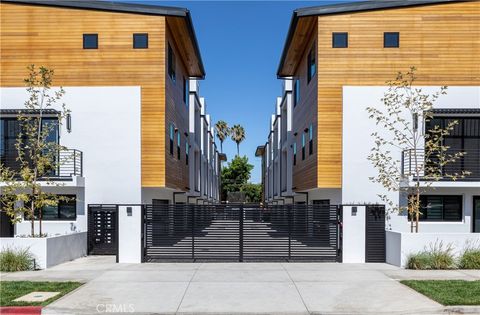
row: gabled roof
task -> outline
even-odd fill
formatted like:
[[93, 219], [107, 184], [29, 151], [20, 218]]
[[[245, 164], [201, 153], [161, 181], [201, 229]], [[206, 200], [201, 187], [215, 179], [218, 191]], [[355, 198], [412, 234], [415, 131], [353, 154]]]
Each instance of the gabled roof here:
[[424, 5], [430, 5], [457, 2], [473, 1], [471, 0], [380, 0], [373, 0], [371, 1], [367, 1], [343, 3], [331, 5], [326, 5], [301, 8], [294, 10], [286, 40], [277, 72], [277, 77], [284, 77], [291, 76], [293, 73], [285, 73], [283, 70], [289, 49], [296, 30], [299, 19], [309, 17], [325, 15], [329, 15], [376, 10], [381, 10]]
[[193, 26], [193, 24], [189, 10], [185, 8], [164, 6], [149, 4], [128, 3], [113, 1], [89, 0], [1, 0], [1, 2], [6, 3], [59, 7], [77, 9], [102, 11], [148, 15], [169, 16], [173, 17], [184, 18], [189, 36], [191, 37], [194, 52], [198, 59], [200, 73], [197, 77], [204, 78], [205, 72], [198, 43]]

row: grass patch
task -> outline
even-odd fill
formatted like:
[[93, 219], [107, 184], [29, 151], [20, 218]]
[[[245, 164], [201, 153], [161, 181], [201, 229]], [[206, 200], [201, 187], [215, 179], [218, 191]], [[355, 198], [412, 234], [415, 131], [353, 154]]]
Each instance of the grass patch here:
[[444, 305], [480, 305], [480, 281], [449, 280], [405, 280], [400, 282], [408, 286], [422, 294]]
[[[45, 306], [49, 304], [68, 293], [82, 285], [82, 283], [76, 282], [43, 282], [21, 281], [0, 281], [0, 306]], [[61, 293], [43, 302], [36, 302], [32, 303], [24, 302], [14, 302], [13, 300], [34, 291], [59, 292]]]

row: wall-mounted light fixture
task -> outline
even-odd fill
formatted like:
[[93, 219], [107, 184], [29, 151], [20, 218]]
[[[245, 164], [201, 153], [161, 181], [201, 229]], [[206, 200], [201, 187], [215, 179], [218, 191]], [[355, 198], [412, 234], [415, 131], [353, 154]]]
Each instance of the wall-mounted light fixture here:
[[66, 116], [66, 124], [67, 132], [70, 133], [71, 133], [71, 115], [69, 112]]

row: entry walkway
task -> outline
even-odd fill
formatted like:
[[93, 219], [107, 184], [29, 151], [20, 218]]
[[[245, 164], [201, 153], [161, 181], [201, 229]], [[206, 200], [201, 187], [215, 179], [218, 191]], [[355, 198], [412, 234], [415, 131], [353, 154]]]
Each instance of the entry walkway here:
[[433, 271], [421, 272], [404, 270], [385, 264], [290, 263], [162, 263], [140, 264], [115, 264], [113, 257], [94, 257], [90, 256], [43, 271], [2, 274], [2, 280], [74, 280], [87, 282], [84, 286], [43, 309], [43, 314], [96, 314], [117, 311], [132, 311], [142, 314], [330, 314], [437, 314], [446, 312], [444, 307], [404, 286], [394, 279], [451, 279], [480, 280], [480, 271]]

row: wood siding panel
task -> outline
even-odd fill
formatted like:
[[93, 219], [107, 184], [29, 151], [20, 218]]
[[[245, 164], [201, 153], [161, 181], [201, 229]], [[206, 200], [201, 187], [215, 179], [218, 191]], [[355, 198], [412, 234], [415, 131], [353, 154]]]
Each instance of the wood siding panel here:
[[[297, 144], [297, 162], [293, 169], [293, 177], [292, 186], [294, 191], [301, 191], [314, 188], [317, 182], [317, 154], [316, 145], [317, 137], [314, 137], [314, 148], [312, 156], [308, 152], [308, 133], [304, 130], [313, 124], [313, 129], [317, 130], [317, 117], [316, 113], [317, 107], [317, 77], [315, 74], [309, 83], [307, 77], [307, 61], [308, 55], [315, 43], [316, 35], [316, 29], [314, 28], [309, 36], [308, 43], [300, 61], [294, 79], [299, 79], [300, 85], [300, 102], [293, 108], [292, 121], [292, 132], [297, 134], [294, 138]], [[302, 160], [302, 133], [306, 135], [305, 160]]]
[[[177, 158], [177, 133], [175, 134], [173, 156], [170, 152], [168, 147], [165, 152], [166, 166], [166, 181], [168, 187], [185, 191], [189, 184], [189, 171], [188, 166], [185, 161], [185, 142], [186, 140], [185, 133], [189, 134], [188, 125], [188, 109], [183, 99], [183, 79], [186, 78], [186, 68], [182, 62], [179, 45], [177, 41], [175, 41], [170, 26], [170, 18], [167, 18], [167, 40], [174, 52], [176, 59], [176, 79], [174, 83], [167, 72], [165, 77], [166, 83], [166, 118], [165, 141], [169, 146], [169, 134], [168, 127], [170, 123], [174, 124], [181, 136], [180, 147], [180, 159]], [[168, 54], [168, 43], [166, 46], [166, 54]]]
[[[87, 10], [22, 5], [1, 3], [1, 87], [14, 87], [23, 86], [23, 80], [28, 74], [26, 68], [30, 64], [43, 65], [55, 69], [54, 85], [71, 86], [141, 86], [141, 107], [142, 141], [142, 187], [162, 187], [166, 185], [165, 174], [165, 17]], [[99, 50], [83, 50], [83, 33], [98, 33], [99, 41]], [[149, 49], [132, 49], [133, 33], [149, 33]], [[140, 148], [125, 148], [135, 150]]]
[[[340, 188], [342, 177], [342, 87], [346, 85], [385, 85], [386, 81], [393, 79], [398, 71], [406, 71], [412, 66], [418, 67], [418, 85], [437, 85], [464, 86], [480, 84], [480, 1], [446, 4], [332, 15], [318, 17], [318, 123], [317, 136], [319, 140], [317, 161], [318, 165], [317, 188]], [[348, 48], [332, 49], [332, 32], [349, 32]], [[383, 48], [383, 32], [400, 32], [400, 48]], [[358, 104], [363, 107], [369, 104]]]

